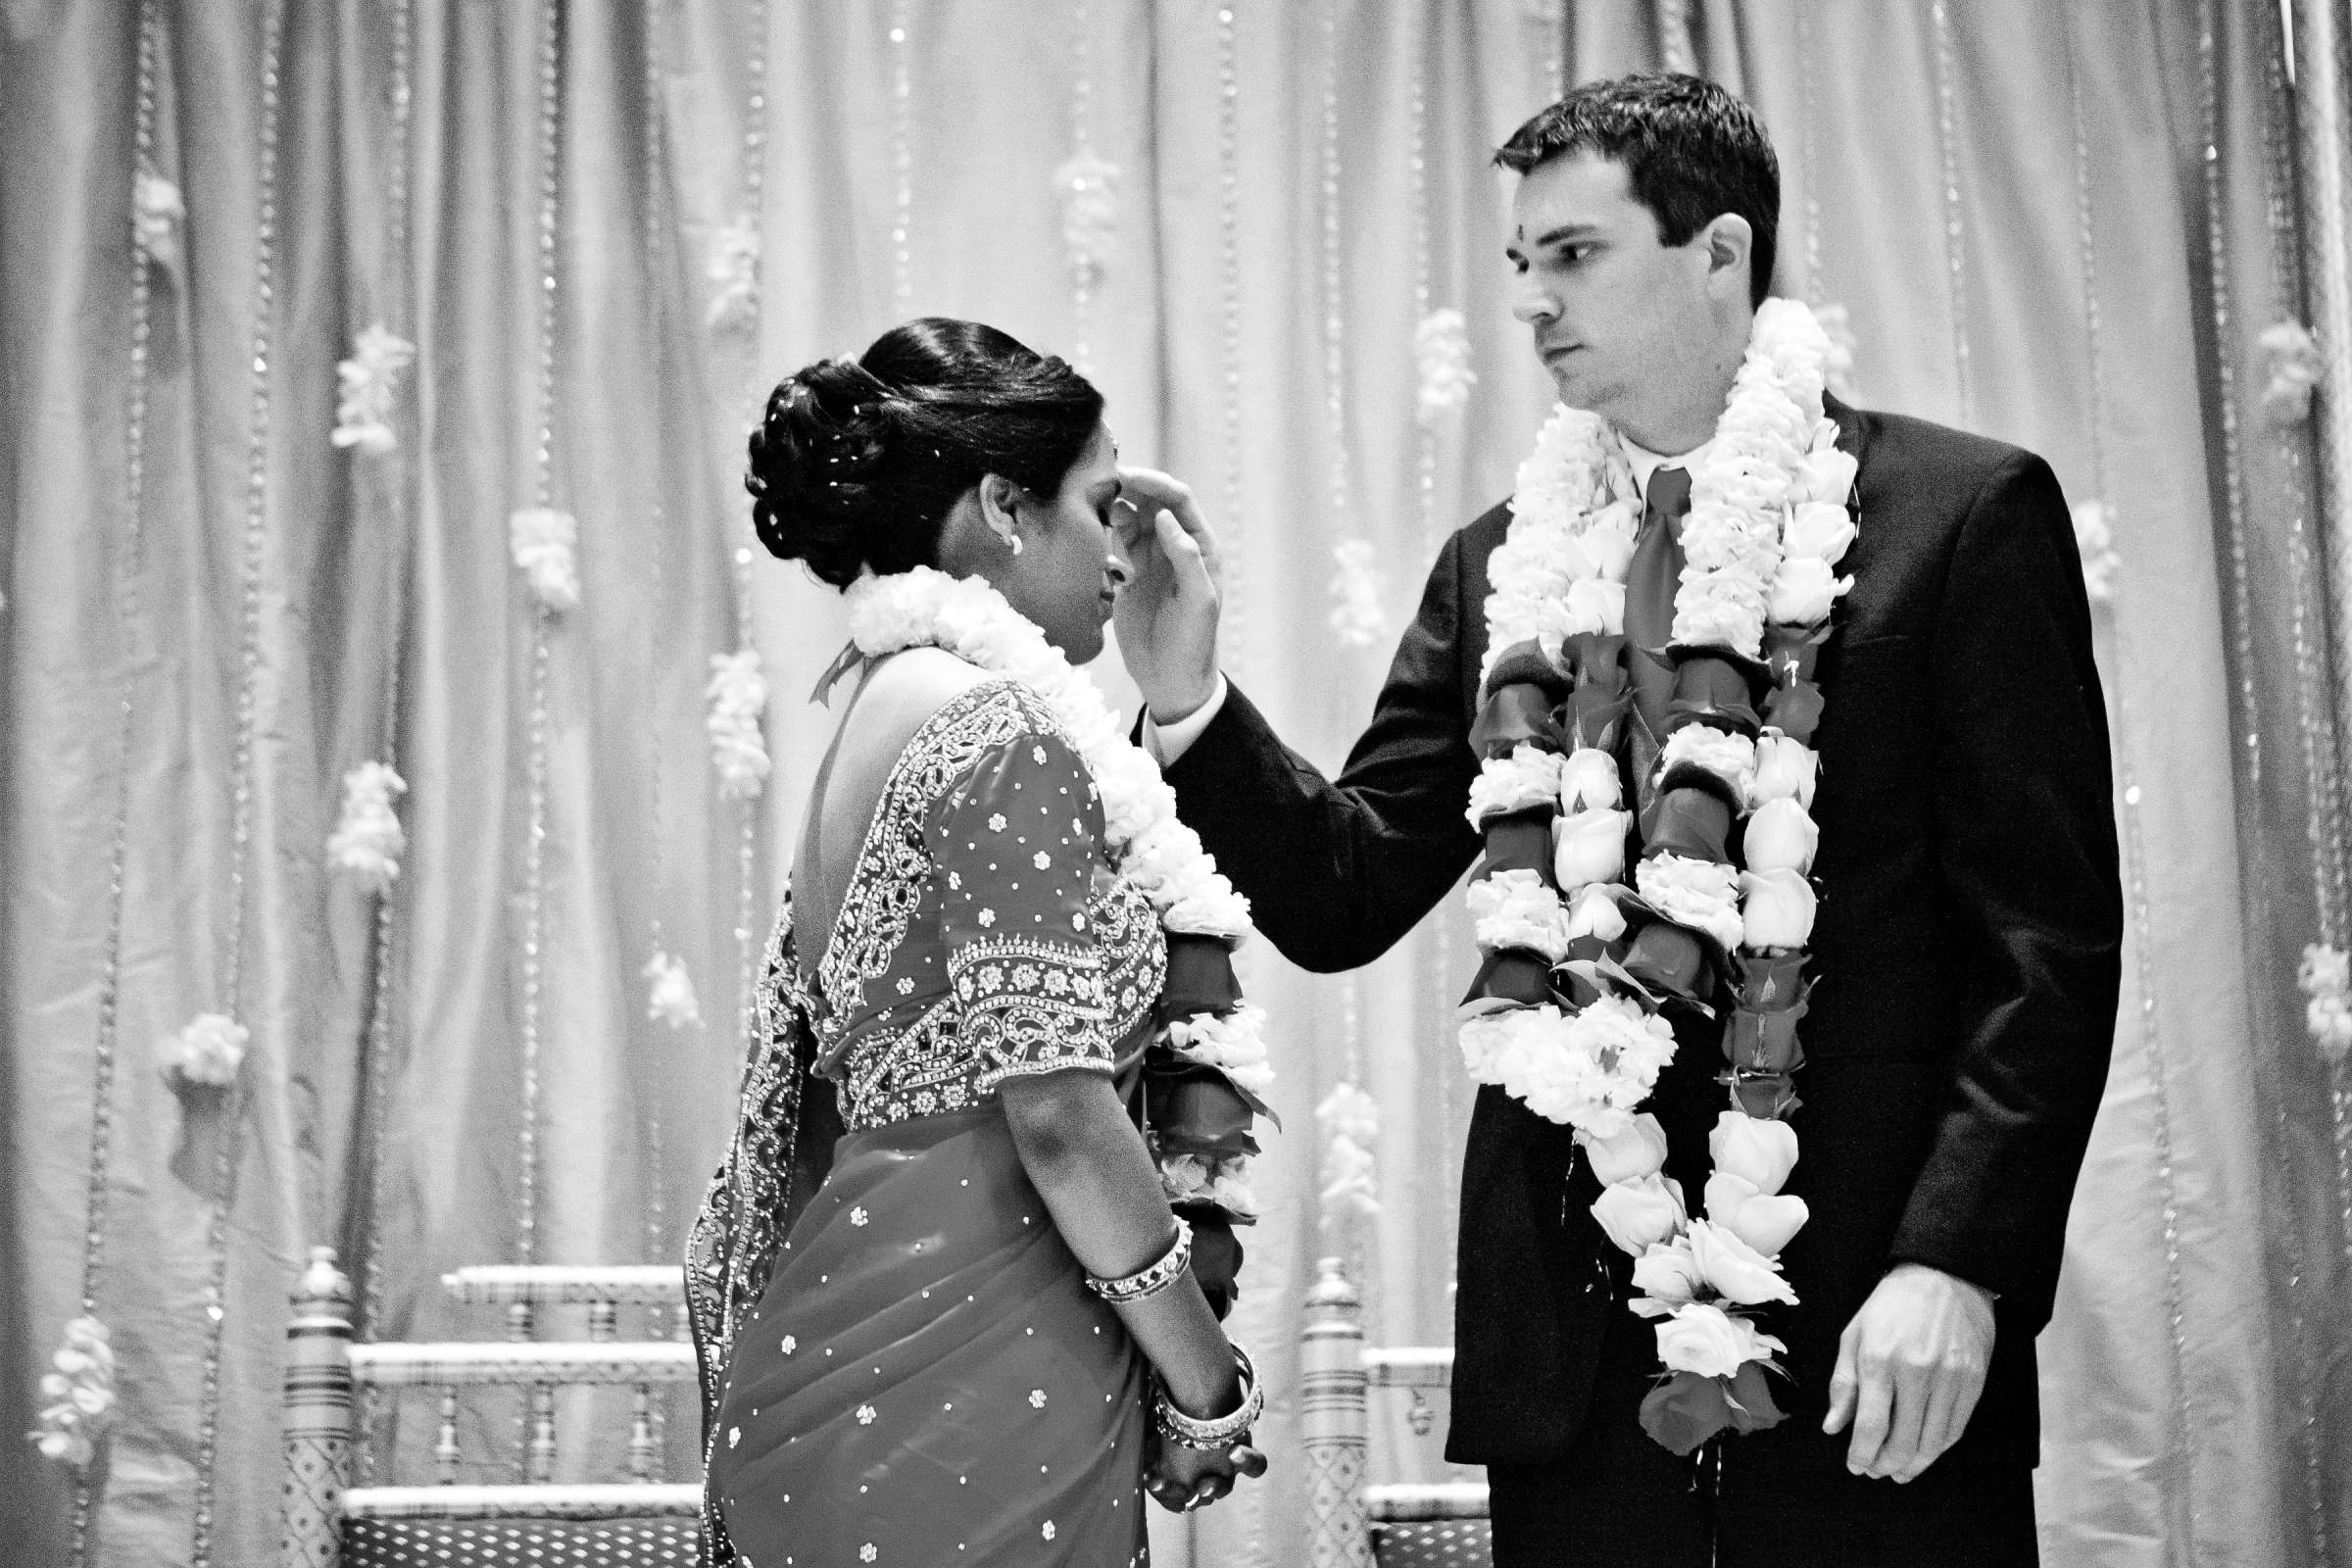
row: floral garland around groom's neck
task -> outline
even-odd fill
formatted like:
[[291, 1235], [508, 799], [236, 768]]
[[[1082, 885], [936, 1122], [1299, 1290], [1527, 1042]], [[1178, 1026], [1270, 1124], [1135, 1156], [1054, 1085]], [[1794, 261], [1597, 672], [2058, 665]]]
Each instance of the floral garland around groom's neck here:
[[[1823, 707], [1813, 665], [1836, 601], [1851, 584], [1834, 571], [1857, 533], [1846, 504], [1858, 467], [1823, 409], [1827, 338], [1804, 305], [1775, 298], [1762, 305], [1714, 437], [1694, 466], [1667, 660], [1676, 678], [1650, 792], [1630, 788], [1622, 760], [1632, 701], [1623, 605], [1642, 511], [1622, 450], [1597, 416], [1559, 407], [1518, 472], [1508, 535], [1491, 559], [1487, 656], [1473, 743], [1484, 759], [1468, 808], [1488, 853], [1467, 894], [1483, 960], [1457, 1038], [1470, 1073], [1575, 1130], [1603, 1189], [1592, 1212], [1613, 1243], [1634, 1256], [1635, 1311], [1654, 1320], [1664, 1377], [1641, 1409], [1644, 1430], [1680, 1454], [1728, 1428], [1747, 1433], [1783, 1420], [1763, 1374], [1786, 1345], [1755, 1326], [1756, 1307], [1795, 1301], [1778, 1255], [1808, 1216], [1802, 1199], [1781, 1192], [1796, 1160], [1793, 1083], [1813, 912], [1815, 733]], [[1690, 1218], [1679, 1184], [1661, 1174], [1668, 1141], [1656, 1117], [1639, 1110], [1676, 1048], [1664, 1005], [1681, 1002], [1712, 1014], [1711, 1000], [1729, 1004], [1723, 1039], [1728, 1105], [1712, 1131], [1704, 1218]], [[1624, 803], [1647, 799], [1638, 824]], [[1629, 840], [1640, 852], [1627, 885]]]

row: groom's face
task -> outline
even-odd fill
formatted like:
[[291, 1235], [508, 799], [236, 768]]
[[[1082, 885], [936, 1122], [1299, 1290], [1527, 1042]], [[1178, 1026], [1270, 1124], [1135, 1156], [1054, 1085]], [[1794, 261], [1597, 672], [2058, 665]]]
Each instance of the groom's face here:
[[1513, 199], [1513, 234], [1506, 251], [1516, 273], [1513, 314], [1531, 328], [1533, 345], [1565, 404], [1598, 414], [1624, 428], [1629, 416], [1689, 376], [1708, 373], [1713, 338], [1706, 229], [1677, 248], [1661, 244], [1657, 219], [1632, 195], [1623, 164], [1591, 151], [1556, 157], [1524, 174]]

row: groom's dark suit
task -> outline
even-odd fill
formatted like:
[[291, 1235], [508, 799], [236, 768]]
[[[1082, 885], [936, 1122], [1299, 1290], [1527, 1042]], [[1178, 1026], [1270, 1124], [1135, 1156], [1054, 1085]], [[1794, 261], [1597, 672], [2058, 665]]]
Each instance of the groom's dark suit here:
[[[2069, 1200], [2104, 1081], [2117, 1005], [2121, 917], [2107, 731], [2069, 510], [2047, 466], [2029, 453], [1918, 420], [1830, 405], [1843, 448], [1858, 456], [1859, 536], [1841, 566], [1855, 577], [1820, 661], [1816, 989], [1804, 1025], [1795, 1192], [1812, 1213], [1783, 1258], [1800, 1305], [1763, 1314], [1788, 1344], [1787, 1424], [1725, 1445], [1721, 1484], [1768, 1478], [1775, 1489], [1842, 1485], [1845, 1440], [1820, 1431], [1840, 1332], [1892, 1262], [1922, 1261], [1997, 1293], [1995, 1358], [1968, 1433], [1929, 1475], [1989, 1463], [2031, 1466], [2038, 1439], [2034, 1337], [2050, 1313]], [[1480, 847], [1465, 819], [1491, 554], [1506, 535], [1508, 508], [1498, 506], [1454, 535], [1441, 554], [1367, 729], [1336, 783], [1288, 751], [1240, 691], [1167, 771], [1186, 819], [1254, 905], [1258, 927], [1289, 958], [1317, 971], [1362, 965], [1392, 945], [1451, 889]], [[1592, 1445], [1650, 1445], [1632, 1420], [1652, 1357], [1647, 1328], [1627, 1311], [1630, 1265], [1587, 1212], [1598, 1190], [1565, 1129], [1490, 1086], [1479, 1091], [1463, 1175], [1450, 1459], [1500, 1466], [1553, 1463]], [[1685, 1016], [1679, 1054], [1652, 1101], [1671, 1137], [1669, 1168], [1696, 1207], [1706, 1169], [1706, 1133], [1723, 1104], [1715, 1025]]]

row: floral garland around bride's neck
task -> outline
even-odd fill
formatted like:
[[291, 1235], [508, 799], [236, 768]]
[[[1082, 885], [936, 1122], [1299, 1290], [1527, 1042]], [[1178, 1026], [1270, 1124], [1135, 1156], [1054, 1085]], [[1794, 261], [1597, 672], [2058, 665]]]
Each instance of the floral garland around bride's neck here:
[[[1754, 1308], [1795, 1300], [1777, 1256], [1808, 1216], [1802, 1200], [1780, 1192], [1796, 1160], [1794, 1073], [1813, 908], [1815, 732], [1823, 707], [1813, 665], [1836, 601], [1852, 583], [1834, 572], [1857, 532], [1846, 504], [1858, 466], [1823, 410], [1827, 338], [1804, 305], [1777, 298], [1762, 305], [1714, 437], [1694, 466], [1669, 648], [1676, 683], [1653, 774], [1631, 789], [1620, 762], [1632, 701], [1624, 621], [1626, 582], [1642, 514], [1629, 465], [1609, 428], [1592, 414], [1557, 408], [1518, 473], [1507, 539], [1492, 556], [1482, 710], [1472, 737], [1484, 760], [1468, 807], [1488, 853], [1468, 895], [1484, 961], [1458, 1035], [1469, 1071], [1573, 1128], [1604, 1189], [1592, 1211], [1614, 1244], [1635, 1257], [1633, 1310], [1655, 1320], [1664, 1378], [1642, 1407], [1644, 1430], [1681, 1454], [1729, 1427], [1744, 1433], [1782, 1421], [1763, 1375], [1784, 1343], [1755, 1327]], [[1725, 1004], [1726, 1107], [1712, 1134], [1704, 1218], [1690, 1219], [1679, 1184], [1662, 1175], [1667, 1140], [1657, 1118], [1639, 1110], [1676, 1048], [1663, 1005]], [[1628, 886], [1628, 840], [1641, 849]]]
[[919, 645], [938, 647], [985, 670], [1019, 681], [1041, 700], [1093, 775], [1102, 808], [1106, 855], [1115, 871], [1146, 895], [1166, 933], [1169, 967], [1159, 1005], [1162, 1028], [1144, 1060], [1146, 1126], [1170, 1202], [1194, 1218], [1218, 1214], [1237, 1224], [1254, 1221], [1257, 1206], [1248, 1185], [1248, 1159], [1258, 1148], [1249, 1129], [1251, 1113], [1274, 1117], [1263, 1098], [1275, 1079], [1263, 1041], [1264, 1009], [1243, 1003], [1231, 956], [1250, 930], [1250, 906], [1176, 811], [1176, 797], [1148, 754], [1128, 741], [1113, 711], [1096, 687], [986, 580], [918, 567], [906, 572], [860, 578], [846, 593], [850, 632], [858, 649], [870, 659]]

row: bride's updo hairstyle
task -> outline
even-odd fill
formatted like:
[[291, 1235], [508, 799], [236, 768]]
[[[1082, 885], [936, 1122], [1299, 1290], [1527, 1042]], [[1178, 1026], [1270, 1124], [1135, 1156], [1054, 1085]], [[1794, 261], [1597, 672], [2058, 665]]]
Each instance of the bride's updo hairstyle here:
[[942, 522], [955, 503], [992, 472], [1035, 495], [1052, 498], [1094, 436], [1104, 406], [1100, 392], [1061, 358], [1039, 355], [1005, 333], [979, 322], [926, 317], [893, 327], [855, 360], [844, 358], [811, 363], [777, 385], [750, 441], [749, 488], [758, 537], [776, 558], [802, 561], [818, 579], [845, 588], [867, 569], [882, 575], [935, 563]]

